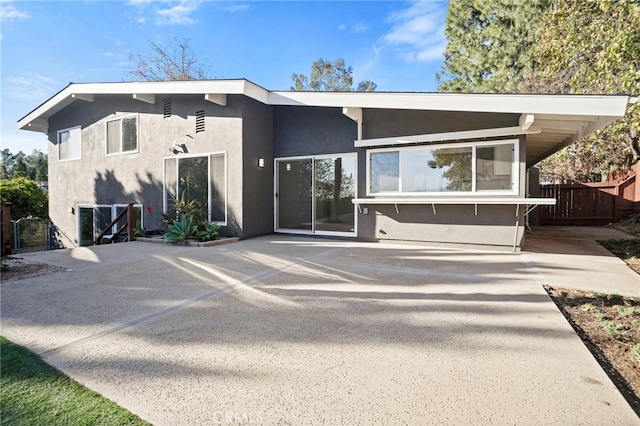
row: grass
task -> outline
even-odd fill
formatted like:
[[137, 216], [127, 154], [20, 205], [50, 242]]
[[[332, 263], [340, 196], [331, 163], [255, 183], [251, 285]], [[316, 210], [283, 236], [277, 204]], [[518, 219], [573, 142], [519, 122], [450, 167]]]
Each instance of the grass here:
[[149, 424], [111, 401], [86, 388], [46, 363], [36, 354], [0, 336], [0, 424], [5, 425], [149, 425]]

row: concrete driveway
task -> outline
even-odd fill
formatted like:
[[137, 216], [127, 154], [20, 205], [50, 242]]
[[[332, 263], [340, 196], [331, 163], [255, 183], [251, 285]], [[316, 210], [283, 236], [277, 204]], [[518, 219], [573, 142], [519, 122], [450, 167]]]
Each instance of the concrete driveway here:
[[268, 424], [611, 424], [638, 425], [636, 416], [540, 286], [550, 276], [551, 264], [536, 264], [538, 252], [520, 254], [442, 249], [409, 245], [358, 243], [284, 236], [271, 236], [210, 248], [176, 247], [144, 243], [133, 243], [24, 255], [30, 259], [65, 267], [68, 271], [1, 285], [1, 334], [42, 354], [46, 360], [74, 378], [156, 425]]

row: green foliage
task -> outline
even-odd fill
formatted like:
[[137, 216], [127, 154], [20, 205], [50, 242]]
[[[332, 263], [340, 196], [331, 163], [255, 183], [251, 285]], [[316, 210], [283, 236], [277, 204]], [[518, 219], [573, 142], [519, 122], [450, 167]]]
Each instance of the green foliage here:
[[635, 344], [631, 349], [631, 358], [637, 362], [640, 366], [640, 344]]
[[148, 425], [144, 421], [107, 399], [79, 384], [47, 364], [36, 354], [0, 336], [0, 352], [2, 369], [0, 371], [0, 399], [2, 407], [0, 411], [0, 424], [7, 425], [87, 425], [91, 424], [110, 425]]
[[[630, 94], [637, 97], [640, 92], [640, 26], [640, 3], [636, 1], [585, 0], [525, 1], [499, 0], [491, 2], [476, 0], [460, 0], [449, 3], [445, 31], [448, 41], [442, 75], [437, 76], [440, 91], [587, 94]], [[541, 180], [559, 183], [604, 181], [610, 172], [633, 165], [640, 157], [640, 102], [629, 107], [626, 117], [594, 133], [539, 163]]]
[[[613, 2], [605, 0], [597, 0], [586, 2], [579, 0], [569, 0], [557, 3], [545, 21], [545, 31], [541, 36], [533, 54], [540, 58], [541, 65], [529, 83], [528, 89], [544, 93], [559, 93], [630, 94], [636, 96], [640, 93], [640, 30], [640, 2]], [[596, 132], [539, 164], [542, 179], [559, 183], [572, 182], [588, 182], [604, 180], [613, 171], [633, 165], [640, 157], [640, 104], [629, 106], [626, 117]]]
[[211, 241], [215, 240], [219, 238], [219, 232], [220, 226], [215, 223], [203, 222], [198, 228], [197, 234], [199, 238], [203, 241]]
[[193, 217], [185, 214], [181, 214], [178, 220], [173, 221], [168, 227], [168, 232], [164, 234], [164, 239], [174, 243], [183, 242], [188, 238], [195, 235], [197, 230], [197, 226], [193, 222]]
[[371, 92], [376, 90], [377, 86], [374, 82], [368, 80], [360, 82], [355, 90], [353, 88], [353, 79], [352, 75], [353, 71], [353, 67], [347, 67], [344, 60], [340, 58], [330, 61], [326, 61], [321, 58], [313, 62], [311, 74], [309, 78], [303, 74], [292, 74], [292, 79], [295, 85], [290, 89], [298, 91], [314, 91], [347, 92], [355, 91], [364, 92]]
[[483, 1], [479, 0], [459, 0], [449, 2], [446, 20], [445, 33], [448, 41], [445, 53], [445, 59], [441, 74], [436, 75], [436, 80], [440, 82], [438, 91], [476, 93], [507, 92], [517, 92], [526, 75], [536, 64], [535, 57], [530, 56], [530, 50], [537, 40], [542, 29], [541, 18], [549, 6], [548, 1], [506, 0]]
[[13, 178], [14, 179], [0, 181], [0, 202], [3, 206], [5, 202], [12, 202], [12, 217], [18, 219], [29, 216], [48, 217], [48, 199], [47, 194], [34, 182], [23, 177]]
[[133, 232], [135, 237], [141, 237], [145, 236], [145, 229], [141, 226], [141, 222], [139, 221], [137, 221], [134, 228]]
[[179, 199], [172, 198], [173, 204], [167, 212], [163, 213], [163, 217], [162, 221], [166, 226], [173, 222], [180, 219], [182, 215], [193, 218], [191, 219], [196, 223], [204, 222], [204, 210], [198, 200], [186, 200], [186, 191], [184, 191]]
[[14, 155], [10, 150], [5, 148], [0, 153], [1, 157], [0, 170], [0, 179], [5, 180], [11, 179], [15, 177], [23, 177], [37, 181], [48, 181], [48, 171], [47, 156], [38, 149], [33, 150], [31, 154], [27, 155], [21, 151]]
[[628, 328], [622, 324], [616, 324], [612, 322], [608, 321], [603, 321], [602, 325], [610, 336], [615, 339], [619, 341], [630, 341], [631, 339]]

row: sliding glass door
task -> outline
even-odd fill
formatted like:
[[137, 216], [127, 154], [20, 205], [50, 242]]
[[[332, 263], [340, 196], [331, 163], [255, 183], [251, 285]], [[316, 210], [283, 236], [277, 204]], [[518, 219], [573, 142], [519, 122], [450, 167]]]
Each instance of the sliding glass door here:
[[276, 231], [333, 235], [355, 235], [355, 207], [351, 201], [356, 196], [357, 158], [356, 154], [339, 154], [341, 155], [280, 159], [276, 160], [276, 201], [275, 224]]

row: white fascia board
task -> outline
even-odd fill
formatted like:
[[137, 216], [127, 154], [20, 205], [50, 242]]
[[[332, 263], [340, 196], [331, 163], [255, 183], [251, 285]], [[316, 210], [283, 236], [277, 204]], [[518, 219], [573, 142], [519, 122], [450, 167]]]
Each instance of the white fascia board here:
[[539, 114], [590, 115], [620, 117], [625, 115], [629, 97], [625, 95], [612, 96], [596, 95], [526, 95], [482, 94], [424, 93], [344, 92], [269, 92], [269, 104], [275, 105], [341, 107], [454, 111]]
[[518, 126], [500, 128], [484, 129], [466, 131], [448, 132], [418, 135], [393, 137], [359, 140], [354, 141], [354, 146], [359, 148], [394, 145], [399, 145], [448, 141], [486, 138], [527, 134], [536, 134], [542, 131], [538, 128], [532, 125], [527, 131]]

